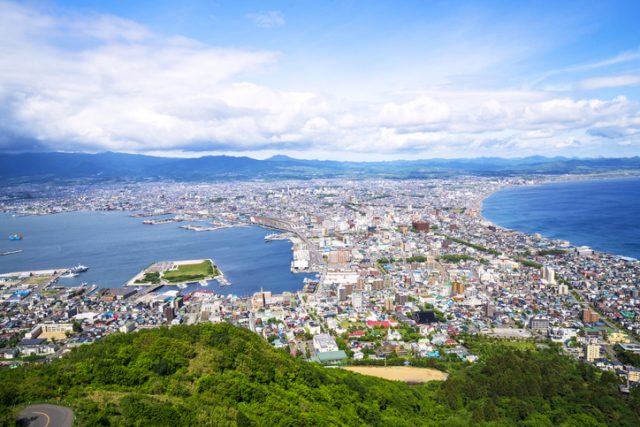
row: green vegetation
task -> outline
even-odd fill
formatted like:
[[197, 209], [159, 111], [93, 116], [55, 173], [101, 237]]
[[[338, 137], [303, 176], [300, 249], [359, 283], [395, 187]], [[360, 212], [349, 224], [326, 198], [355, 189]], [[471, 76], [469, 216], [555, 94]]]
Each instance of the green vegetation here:
[[630, 351], [623, 350], [620, 346], [616, 345], [615, 348], [617, 359], [622, 363], [626, 365], [631, 365], [637, 368], [640, 368], [640, 354], [635, 353]]
[[562, 255], [567, 251], [560, 249], [548, 249], [546, 250], [542, 250], [538, 251], [538, 255], [541, 256], [545, 256], [550, 255], [555, 256]]
[[422, 263], [427, 261], [427, 257], [425, 256], [411, 256], [413, 257], [406, 258], [406, 262], [410, 263], [414, 263], [414, 262], [418, 263]]
[[[71, 406], [76, 415], [76, 425], [132, 426], [249, 426], [253, 425], [302, 426], [359, 425], [403, 426], [477, 425], [506, 426], [583, 426], [610, 425], [633, 426], [640, 424], [640, 392], [633, 392], [627, 400], [618, 393], [616, 376], [584, 364], [578, 364], [563, 356], [553, 347], [543, 350], [518, 351], [495, 343], [469, 340], [470, 345], [484, 348], [482, 361], [473, 365], [458, 363], [447, 381], [412, 386], [334, 369], [328, 369], [293, 358], [283, 351], [276, 350], [253, 332], [224, 324], [185, 325], [109, 336], [94, 344], [77, 348], [64, 357], [47, 364], [36, 364], [0, 371], [0, 425], [13, 425], [13, 414], [28, 403], [49, 401]], [[440, 368], [440, 362], [425, 359], [414, 364]], [[406, 359], [390, 356], [387, 364], [404, 364]]]
[[463, 261], [474, 260], [475, 258], [467, 255], [461, 254], [446, 254], [439, 257], [438, 260], [445, 262], [452, 263], [457, 263]]
[[483, 246], [469, 242], [465, 240], [456, 238], [448, 235], [442, 235], [445, 237], [449, 240], [470, 247], [479, 251], [495, 255], [500, 255], [500, 252], [496, 250], [487, 248]]
[[148, 272], [144, 274], [143, 278], [136, 280], [135, 283], [148, 283], [157, 284], [161, 281], [159, 272]]
[[176, 270], [165, 271], [162, 277], [171, 283], [177, 283], [189, 281], [201, 280], [207, 277], [215, 276], [219, 274], [218, 268], [209, 260], [208, 260], [195, 264], [187, 264], [179, 265]]
[[544, 266], [543, 265], [539, 263], [529, 260], [521, 258], [521, 259], [518, 260], [522, 265], [533, 268], [540, 269]]

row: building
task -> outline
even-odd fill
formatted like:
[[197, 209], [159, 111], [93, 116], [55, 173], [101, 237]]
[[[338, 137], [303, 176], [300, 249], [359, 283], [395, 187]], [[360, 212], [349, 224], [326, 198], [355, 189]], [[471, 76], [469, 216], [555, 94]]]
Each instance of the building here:
[[452, 286], [452, 290], [451, 292], [452, 296], [456, 296], [464, 294], [465, 288], [464, 284], [460, 282], [456, 281], [455, 281]]
[[586, 308], [582, 310], [582, 319], [583, 323], [595, 323], [599, 321], [599, 314], [591, 309], [590, 308]]
[[352, 307], [356, 309], [362, 308], [363, 302], [363, 297], [361, 292], [354, 292], [352, 295]]
[[567, 295], [569, 291], [569, 289], [567, 285], [565, 284], [559, 284], [557, 290], [558, 295]]
[[430, 226], [429, 222], [425, 221], [413, 221], [412, 224], [412, 228], [417, 231], [422, 232], [428, 232], [430, 228]]
[[171, 322], [174, 318], [174, 308], [169, 304], [167, 304], [163, 309], [163, 314], [167, 322]]
[[600, 346], [597, 342], [591, 341], [590, 342], [586, 344], [585, 349], [584, 358], [585, 356], [586, 361], [591, 362], [595, 361], [595, 360], [600, 358]]
[[328, 260], [329, 264], [348, 264], [351, 259], [351, 251], [347, 250], [333, 250], [328, 255]]
[[406, 294], [396, 293], [394, 298], [395, 304], [399, 305], [403, 305], [407, 303], [408, 299], [408, 297]]
[[316, 353], [320, 353], [336, 351], [338, 350], [338, 347], [334, 337], [328, 334], [318, 334], [313, 337], [313, 347]]
[[529, 324], [530, 329], [535, 330], [542, 330], [546, 331], [549, 327], [549, 320], [547, 317], [538, 315], [534, 316], [530, 319]]
[[543, 269], [543, 280], [544, 280], [549, 284], [555, 284], [555, 272], [553, 268], [546, 266]]
[[495, 314], [495, 306], [492, 304], [491, 303], [487, 303], [485, 306], [485, 316], [489, 318], [493, 318]]
[[394, 300], [390, 298], [386, 298], [388, 299], [385, 299], [385, 311], [393, 311], [395, 307], [394, 302]]
[[334, 351], [319, 353], [309, 359], [309, 361], [316, 362], [326, 366], [333, 366], [344, 365], [348, 358], [345, 352], [341, 350], [336, 350], [338, 351]]

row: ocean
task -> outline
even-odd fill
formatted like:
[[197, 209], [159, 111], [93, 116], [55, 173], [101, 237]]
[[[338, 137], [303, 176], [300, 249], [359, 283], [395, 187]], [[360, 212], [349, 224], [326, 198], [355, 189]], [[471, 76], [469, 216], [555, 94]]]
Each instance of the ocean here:
[[[0, 214], [0, 252], [22, 249], [22, 253], [0, 257], [0, 273], [71, 267], [80, 263], [89, 267], [89, 271], [71, 279], [60, 279], [60, 284], [78, 285], [82, 282], [107, 287], [119, 287], [141, 270], [155, 261], [212, 258], [232, 284], [222, 288], [213, 282], [208, 288], [219, 293], [232, 293], [240, 296], [249, 295], [263, 288], [272, 292], [295, 291], [302, 289], [304, 278], [312, 275], [291, 273], [290, 264], [292, 259], [291, 242], [284, 240], [265, 242], [264, 237], [274, 231], [258, 227], [239, 227], [203, 232], [198, 232], [177, 228], [182, 223], [173, 223], [158, 225], [143, 225], [142, 220], [147, 218], [133, 218], [122, 212], [74, 212], [50, 215], [15, 217], [9, 214]], [[9, 241], [8, 236], [17, 232], [24, 236], [22, 241]]]
[[640, 259], [640, 178], [626, 178], [552, 183], [533, 186], [513, 187], [493, 194], [483, 202], [483, 216], [499, 226], [531, 234], [538, 233], [548, 238], [566, 240], [577, 246], [585, 245], [604, 252]]

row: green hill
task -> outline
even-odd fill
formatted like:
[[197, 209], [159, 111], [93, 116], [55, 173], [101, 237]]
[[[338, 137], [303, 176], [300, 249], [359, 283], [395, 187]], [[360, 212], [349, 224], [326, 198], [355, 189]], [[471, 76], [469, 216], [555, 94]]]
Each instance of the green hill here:
[[14, 413], [29, 402], [49, 401], [71, 406], [75, 412], [77, 425], [157, 426], [291, 425], [302, 426], [367, 425], [391, 426], [444, 425], [547, 426], [640, 425], [640, 396], [635, 395], [626, 401], [617, 393], [617, 382], [613, 375], [599, 373], [589, 366], [576, 364], [550, 350], [528, 353], [499, 348], [481, 362], [452, 373], [446, 382], [420, 385], [408, 385], [322, 367], [292, 358], [286, 353], [273, 348], [252, 332], [225, 324], [180, 326], [110, 336], [94, 344], [80, 347], [61, 359], [49, 364], [38, 364], [0, 371], [0, 412], [4, 425], [11, 425]]

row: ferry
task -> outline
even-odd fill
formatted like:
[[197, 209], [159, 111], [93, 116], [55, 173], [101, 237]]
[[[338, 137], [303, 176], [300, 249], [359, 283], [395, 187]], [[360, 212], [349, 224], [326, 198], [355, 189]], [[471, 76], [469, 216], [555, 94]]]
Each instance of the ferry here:
[[181, 283], [176, 286], [180, 289], [185, 289], [189, 286], [185, 283]]
[[224, 276], [220, 276], [217, 280], [218, 280], [219, 286], [230, 286], [231, 284]]
[[9, 238], [10, 241], [18, 241], [23, 239], [23, 236], [20, 234], [17, 233], [10, 235]]
[[209, 286], [209, 284], [206, 280], [202, 280], [199, 282], [200, 286], [205, 287]]

